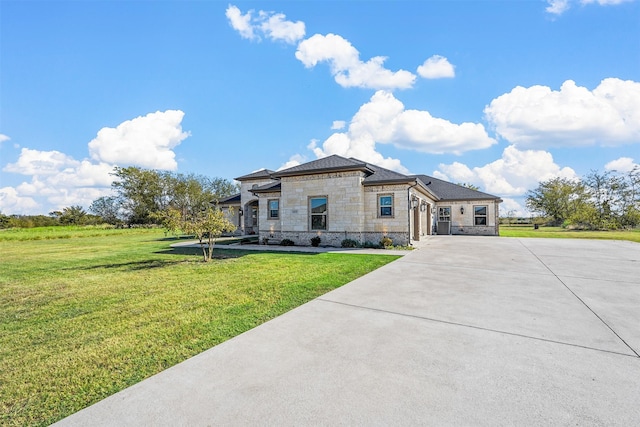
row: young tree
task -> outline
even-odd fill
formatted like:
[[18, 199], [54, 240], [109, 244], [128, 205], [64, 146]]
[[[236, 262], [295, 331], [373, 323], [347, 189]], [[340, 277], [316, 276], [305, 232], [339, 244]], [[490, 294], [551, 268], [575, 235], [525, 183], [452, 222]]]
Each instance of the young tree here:
[[203, 255], [204, 262], [211, 261], [215, 245], [215, 239], [219, 237], [226, 232], [231, 232], [235, 230], [235, 225], [228, 220], [225, 215], [220, 209], [209, 206], [201, 211], [183, 215], [180, 210], [172, 208], [165, 212], [165, 224], [172, 230], [180, 230], [187, 234], [193, 235], [198, 239]]

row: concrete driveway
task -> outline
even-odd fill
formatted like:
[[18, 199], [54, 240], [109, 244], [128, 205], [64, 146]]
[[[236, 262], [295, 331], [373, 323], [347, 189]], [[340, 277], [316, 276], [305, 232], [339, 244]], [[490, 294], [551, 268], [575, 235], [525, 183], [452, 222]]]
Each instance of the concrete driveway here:
[[106, 399], [58, 423], [65, 426], [186, 425], [510, 425], [640, 425], [640, 244], [618, 241], [515, 239], [488, 237], [434, 236], [406, 256], [311, 302]]

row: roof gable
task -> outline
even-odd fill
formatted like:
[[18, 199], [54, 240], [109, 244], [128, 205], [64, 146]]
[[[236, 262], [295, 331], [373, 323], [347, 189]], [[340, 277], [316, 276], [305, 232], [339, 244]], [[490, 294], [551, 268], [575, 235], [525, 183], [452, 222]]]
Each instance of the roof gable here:
[[261, 170], [245, 175], [236, 178], [234, 179], [238, 181], [249, 180], [269, 178], [270, 178], [274, 171], [267, 169], [261, 169]]
[[359, 170], [369, 172], [371, 172], [366, 163], [355, 159], [348, 159], [338, 155], [329, 156], [302, 164], [273, 173], [272, 176], [276, 178], [287, 176], [305, 175], [326, 172], [350, 170]]

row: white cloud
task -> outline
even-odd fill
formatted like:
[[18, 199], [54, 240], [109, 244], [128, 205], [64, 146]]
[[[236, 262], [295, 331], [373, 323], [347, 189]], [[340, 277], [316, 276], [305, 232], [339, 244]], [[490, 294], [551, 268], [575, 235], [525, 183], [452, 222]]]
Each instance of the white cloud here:
[[559, 15], [563, 13], [569, 9], [569, 0], [547, 0], [548, 5], [545, 10], [549, 13]]
[[494, 139], [489, 137], [481, 124], [469, 123], [455, 124], [443, 119], [433, 117], [426, 111], [406, 110], [402, 102], [386, 91], [377, 91], [368, 102], [363, 105], [353, 117], [346, 132], [338, 132], [331, 135], [320, 146], [314, 141], [308, 146], [318, 158], [336, 154], [348, 157], [354, 157], [391, 169], [404, 173], [408, 172], [398, 159], [386, 158], [376, 150], [376, 143], [391, 144], [399, 148], [435, 154], [448, 153], [460, 153], [471, 150], [486, 148], [496, 143]]
[[521, 203], [518, 199], [503, 197], [499, 208], [501, 217], [509, 217], [513, 218], [524, 217], [529, 217], [531, 214]]
[[184, 113], [179, 110], [168, 110], [164, 112], [149, 113], [145, 116], [126, 121], [114, 128], [103, 128], [98, 132], [97, 137], [89, 143], [89, 151], [92, 159], [101, 162], [120, 165], [135, 165], [152, 169], [174, 170], [178, 167], [173, 149], [191, 134], [182, 131], [181, 123]]
[[640, 167], [640, 165], [635, 163], [633, 158], [627, 157], [621, 157], [617, 159], [609, 162], [605, 164], [604, 169], [610, 171], [616, 171], [624, 173], [632, 171], [635, 167]]
[[17, 161], [6, 165], [4, 171], [30, 176], [30, 180], [13, 187], [0, 188], [0, 208], [3, 212], [21, 214], [41, 214], [73, 205], [88, 207], [93, 200], [111, 194], [112, 173], [115, 166], [131, 165], [156, 169], [173, 169], [177, 166], [172, 149], [190, 134], [182, 131], [181, 122], [184, 115], [182, 111], [167, 110], [169, 111], [152, 113], [122, 123], [115, 128], [104, 128], [99, 131], [97, 137], [88, 144], [92, 159], [77, 160], [72, 157], [58, 151], [42, 151], [23, 148]]
[[73, 168], [77, 166], [79, 162], [67, 155], [58, 151], [44, 151], [34, 150], [26, 148], [22, 148], [21, 153], [16, 163], [7, 164], [2, 171], [28, 175], [51, 175], [67, 168]]
[[579, 3], [582, 5], [597, 4], [601, 6], [609, 6], [618, 5], [623, 3], [635, 1], [636, 0], [547, 0], [548, 5], [545, 9], [548, 13], [556, 15], [560, 15], [570, 9], [571, 5], [575, 3]]
[[305, 26], [304, 22], [300, 21], [295, 22], [286, 20], [285, 14], [263, 11], [259, 11], [256, 17], [251, 10], [244, 15], [237, 6], [229, 5], [225, 13], [228, 20], [232, 27], [244, 38], [252, 40], [261, 40], [259, 33], [274, 41], [283, 41], [290, 44], [295, 44], [305, 36]]
[[544, 148], [551, 146], [577, 147], [594, 145], [615, 146], [640, 142], [640, 83], [632, 81], [625, 81], [615, 78], [609, 78], [604, 80], [592, 91], [584, 87], [578, 86], [571, 79], [564, 82], [559, 91], [554, 91], [547, 86], [517, 87], [510, 92], [495, 99], [484, 110], [486, 118], [499, 135], [510, 142], [517, 145]]
[[259, 38], [254, 32], [254, 27], [251, 23], [251, 11], [243, 15], [240, 10], [240, 9], [233, 5], [229, 5], [227, 9], [225, 14], [231, 25], [242, 37], [251, 40]]
[[345, 121], [337, 120], [338, 121], [333, 121], [331, 128], [333, 130], [339, 130], [343, 129], [346, 125], [346, 123]]
[[12, 187], [0, 188], [0, 212], [7, 214], [22, 213], [32, 212], [33, 213], [42, 213], [38, 211], [39, 205], [33, 198], [20, 195], [16, 189]]
[[0, 134], [0, 144], [4, 142], [9, 141], [11, 138], [9, 136], [2, 134]]
[[393, 72], [382, 67], [386, 58], [381, 56], [374, 57], [366, 62], [361, 62], [359, 52], [353, 47], [349, 41], [338, 35], [332, 34], [322, 35], [316, 34], [299, 44], [295, 56], [308, 68], [312, 68], [320, 62], [328, 62], [333, 76], [338, 84], [344, 87], [355, 87], [379, 89], [401, 89], [410, 88], [414, 83], [416, 76], [411, 72], [404, 70]]
[[259, 28], [271, 39], [275, 41], [280, 40], [290, 44], [294, 44], [305, 36], [305, 24], [301, 21], [291, 22], [293, 21], [287, 21], [285, 15], [280, 13], [273, 13], [261, 11], [259, 16], [264, 19]]
[[422, 65], [417, 68], [418, 74], [422, 77], [428, 79], [451, 78], [455, 77], [455, 73], [454, 66], [449, 62], [447, 58], [439, 55], [434, 55], [426, 60]]
[[308, 159], [304, 156], [299, 154], [295, 154], [291, 156], [289, 160], [279, 167], [277, 170], [283, 170], [292, 167], [297, 166], [306, 162], [307, 160]]
[[500, 196], [516, 196], [525, 194], [529, 190], [535, 188], [539, 182], [558, 177], [573, 179], [577, 178], [575, 171], [567, 166], [563, 168], [556, 164], [551, 153], [544, 151], [526, 150], [522, 151], [513, 146], [507, 146], [504, 151], [501, 158], [484, 166], [471, 168], [458, 162], [447, 165], [439, 164], [439, 170], [433, 173], [435, 177], [455, 182], [469, 182], [479, 186], [483, 191]]

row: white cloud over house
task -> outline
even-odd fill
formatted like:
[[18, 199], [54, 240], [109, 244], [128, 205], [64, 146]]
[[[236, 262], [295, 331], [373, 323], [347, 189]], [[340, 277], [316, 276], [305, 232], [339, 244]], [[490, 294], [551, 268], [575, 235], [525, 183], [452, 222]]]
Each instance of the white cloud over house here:
[[476, 123], [468, 123], [456, 124], [444, 119], [433, 117], [428, 111], [416, 110], [407, 110], [402, 102], [395, 98], [391, 92], [381, 90], [376, 92], [367, 103], [361, 106], [349, 123], [347, 131], [332, 134], [320, 146], [314, 141], [309, 147], [318, 158], [336, 154], [348, 157], [354, 157], [401, 172], [407, 172], [398, 159], [385, 158], [376, 150], [376, 144], [392, 144], [398, 148], [434, 154], [449, 153], [459, 154], [467, 151], [487, 148], [496, 144], [496, 140], [489, 137], [483, 125]]
[[494, 161], [483, 166], [470, 168], [462, 163], [455, 162], [451, 164], [440, 164], [434, 175], [438, 178], [456, 182], [470, 182], [478, 186], [487, 192], [507, 196], [521, 196], [528, 190], [536, 187], [539, 182], [548, 180], [557, 177], [576, 179], [577, 175], [573, 169], [556, 164], [551, 153], [539, 150], [520, 150], [512, 145], [505, 148], [500, 159]]
[[0, 134], [0, 144], [2, 143], [10, 140], [10, 137], [6, 135], [2, 134]]
[[427, 79], [451, 78], [455, 77], [455, 67], [449, 62], [447, 58], [439, 55], [434, 55], [426, 60], [423, 64], [418, 67], [417, 71], [420, 76]]
[[545, 148], [550, 147], [613, 146], [640, 143], [640, 83], [612, 78], [606, 78], [593, 90], [577, 85], [574, 81], [568, 80], [563, 83], [559, 90], [553, 90], [547, 86], [517, 87], [510, 92], [494, 99], [484, 110], [486, 118], [498, 135], [513, 144], [523, 147]]
[[51, 207], [56, 210], [73, 204], [88, 207], [93, 200], [111, 193], [112, 173], [115, 166], [138, 166], [151, 169], [175, 170], [177, 166], [173, 149], [190, 134], [182, 130], [181, 123], [184, 113], [178, 110], [168, 110], [164, 112], [151, 113], [122, 123], [114, 128], [102, 128], [88, 146], [90, 158], [79, 160], [58, 151], [45, 151], [23, 148], [16, 162], [7, 164], [2, 171], [29, 176], [31, 179], [13, 187], [0, 188], [0, 211], [9, 213], [26, 214], [41, 214], [43, 207]]

